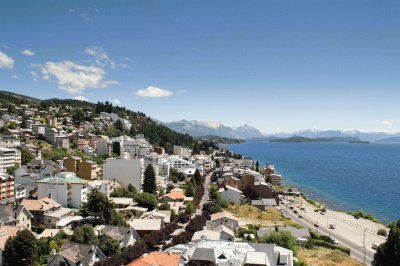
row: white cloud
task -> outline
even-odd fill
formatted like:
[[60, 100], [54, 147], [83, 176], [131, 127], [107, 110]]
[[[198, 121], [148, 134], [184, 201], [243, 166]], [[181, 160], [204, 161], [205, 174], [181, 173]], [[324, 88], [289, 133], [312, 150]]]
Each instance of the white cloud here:
[[386, 126], [394, 125], [392, 124], [395, 122], [387, 120], [383, 120], [381, 123]]
[[167, 90], [161, 89], [157, 87], [152, 86], [148, 86], [146, 89], [138, 90], [136, 93], [137, 96], [146, 97], [165, 97], [172, 96], [173, 94], [172, 92]]
[[90, 17], [87, 14], [79, 12], [76, 10], [72, 8], [69, 8], [68, 12], [69, 10], [69, 14], [70, 13], [74, 15], [76, 15], [81, 18], [87, 22], [90, 21]]
[[19, 76], [15, 75], [12, 75], [11, 78], [15, 79], [19, 79]]
[[121, 103], [121, 101], [120, 100], [116, 98], [117, 99], [113, 99], [111, 102], [115, 105], [120, 105]]
[[40, 70], [42, 75], [42, 79], [51, 82], [55, 80], [58, 84], [60, 89], [67, 91], [68, 93], [75, 94], [82, 93], [85, 89], [90, 88], [105, 88], [111, 85], [119, 83], [116, 81], [108, 80], [104, 80], [105, 72], [102, 68], [94, 66], [86, 66], [77, 64], [71, 61], [64, 61], [60, 62], [47, 62], [43, 65], [36, 65]]
[[86, 97], [82, 96], [76, 96], [72, 98], [75, 100], [84, 101], [88, 101], [88, 99]]
[[14, 59], [10, 57], [6, 54], [0, 51], [0, 68], [5, 68], [12, 69], [14, 66]]
[[21, 51], [22, 54], [28, 56], [33, 56], [36, 54], [34, 52], [28, 49], [24, 49], [26, 50]]
[[38, 74], [35, 72], [34, 71], [30, 72], [30, 73], [32, 77], [33, 81], [37, 82], [38, 80]]
[[103, 67], [110, 64], [111, 68], [115, 68], [116, 65], [114, 61], [112, 61], [102, 47], [97, 46], [93, 46], [85, 49], [85, 53], [86, 53], [94, 57], [95, 59], [96, 64]]

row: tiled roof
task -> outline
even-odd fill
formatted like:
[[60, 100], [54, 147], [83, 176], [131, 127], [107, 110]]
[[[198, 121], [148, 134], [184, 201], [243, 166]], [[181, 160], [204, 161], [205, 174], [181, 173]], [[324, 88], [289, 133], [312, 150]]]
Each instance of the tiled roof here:
[[171, 191], [171, 192], [163, 196], [166, 197], [170, 198], [174, 200], [179, 200], [177, 199], [183, 200], [185, 197], [184, 193], [181, 191]]
[[29, 211], [37, 211], [41, 210], [45, 211], [50, 209], [53, 208], [57, 208], [61, 206], [61, 205], [54, 200], [47, 197], [44, 198], [36, 200], [30, 199], [23, 199], [21, 205], [25, 206]]
[[143, 255], [143, 256], [135, 260], [126, 266], [155, 266], [153, 265], [162, 266], [179, 266], [181, 255], [172, 254], [168, 254], [160, 252], [151, 252], [153, 253]]
[[221, 211], [223, 212], [216, 213], [212, 215], [211, 216], [211, 221], [217, 220], [223, 218], [227, 218], [235, 221], [239, 221], [239, 219], [237, 217], [230, 213], [225, 211]]
[[11, 237], [15, 236], [20, 229], [21, 229], [20, 227], [12, 226], [6, 226], [2, 225], [0, 229], [0, 249], [3, 250], [4, 250], [5, 244], [8, 238]]

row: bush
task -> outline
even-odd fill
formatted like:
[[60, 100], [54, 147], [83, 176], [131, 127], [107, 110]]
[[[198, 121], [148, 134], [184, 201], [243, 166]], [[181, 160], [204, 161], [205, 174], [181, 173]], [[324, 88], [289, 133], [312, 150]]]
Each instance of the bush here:
[[384, 229], [382, 228], [377, 231], [377, 235], [378, 235], [382, 236], [387, 237], [387, 231]]
[[295, 254], [296, 250], [296, 240], [294, 236], [289, 232], [285, 231], [273, 231], [260, 239], [261, 244], [262, 243], [271, 243], [278, 244], [276, 245], [292, 250]]

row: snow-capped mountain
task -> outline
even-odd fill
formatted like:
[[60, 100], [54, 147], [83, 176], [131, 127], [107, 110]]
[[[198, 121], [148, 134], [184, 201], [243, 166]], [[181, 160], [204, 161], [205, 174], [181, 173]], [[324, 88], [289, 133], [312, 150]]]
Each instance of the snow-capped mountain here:
[[208, 121], [188, 120], [179, 120], [181, 121], [168, 122], [164, 124], [171, 129], [181, 133], [187, 133], [195, 137], [213, 135], [223, 137], [240, 139], [244, 139], [261, 138], [265, 136], [257, 129], [248, 125], [244, 125], [239, 127], [232, 127], [226, 126], [219, 122]]

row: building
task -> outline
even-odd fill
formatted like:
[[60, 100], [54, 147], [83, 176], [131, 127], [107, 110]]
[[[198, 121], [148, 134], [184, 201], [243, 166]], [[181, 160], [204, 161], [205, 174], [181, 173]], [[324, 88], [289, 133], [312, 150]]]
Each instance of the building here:
[[274, 186], [280, 186], [282, 183], [282, 179], [283, 179], [281, 175], [273, 174], [270, 175], [271, 180], [271, 184]]
[[293, 266], [293, 251], [271, 244], [250, 243], [244, 242], [216, 241], [208, 240], [203, 240], [196, 243], [183, 253], [183, 260], [186, 262], [197, 262], [197, 265], [234, 265], [253, 266], [257, 265], [264, 266], [275, 266], [279, 265], [284, 266]]
[[129, 224], [131, 228], [135, 229], [137, 233], [141, 238], [150, 232], [159, 231], [161, 230], [162, 223], [162, 219], [133, 219], [127, 222]]
[[29, 211], [29, 210], [22, 205], [0, 205], [0, 227], [4, 225], [16, 226], [26, 228], [30, 230], [31, 230], [31, 220], [33, 216]]
[[172, 190], [170, 193], [166, 194], [163, 196], [163, 200], [167, 202], [183, 202], [185, 198], [185, 196], [182, 190]]
[[266, 198], [268, 199], [253, 200], [251, 201], [251, 205], [256, 207], [262, 211], [264, 211], [269, 208], [272, 208], [277, 206], [277, 202], [276, 202], [275, 198]]
[[7, 168], [17, 165], [21, 165], [21, 153], [20, 151], [16, 149], [12, 149], [1, 147], [0, 148], [0, 172], [6, 172]]
[[110, 197], [110, 195], [114, 190], [115, 189], [121, 187], [117, 182], [108, 180], [94, 180], [88, 182], [88, 192], [89, 194], [92, 190], [96, 189], [107, 196], [108, 197]]
[[181, 262], [181, 255], [177, 254], [173, 254], [158, 252], [150, 252], [152, 253], [142, 255], [141, 257], [133, 261], [126, 266], [156, 266], [154, 265], [161, 266], [178, 266], [183, 265]]
[[239, 189], [226, 185], [225, 188], [222, 188], [218, 191], [220, 192], [223, 199], [228, 202], [232, 202], [239, 205], [243, 202], [244, 202], [245, 198], [243, 194]]
[[64, 161], [64, 166], [68, 172], [73, 172], [79, 177], [83, 179], [91, 181], [97, 179], [97, 174], [98, 168], [97, 163], [94, 162], [89, 160], [87, 161], [83, 161], [80, 157], [72, 156], [68, 156]]
[[15, 178], [12, 176], [5, 173], [1, 173], [0, 171], [0, 179], [1, 189], [0, 200], [9, 199], [13, 200], [15, 195]]
[[79, 211], [75, 209], [65, 208], [62, 207], [58, 209], [58, 210], [44, 214], [44, 224], [45, 228], [52, 229], [56, 229], [58, 223], [67, 217], [73, 216]]
[[124, 187], [126, 187], [130, 184], [134, 186], [138, 191], [141, 191], [143, 182], [144, 174], [144, 159], [130, 159], [128, 154], [125, 153], [121, 155], [121, 158], [108, 158], [103, 165], [103, 180], [114, 180]]
[[224, 211], [217, 213], [211, 215], [211, 221], [207, 223], [207, 229], [213, 230], [218, 227], [218, 226], [223, 225], [233, 231], [235, 231], [238, 227], [238, 225], [239, 219], [231, 213]]
[[192, 150], [191, 150], [187, 148], [185, 148], [181, 146], [174, 145], [173, 150], [173, 154], [179, 156], [183, 158], [189, 158], [192, 154]]
[[99, 155], [106, 155], [110, 156], [112, 151], [112, 145], [110, 140], [109, 137], [105, 136], [98, 136], [96, 140], [96, 153]]
[[101, 243], [104, 243], [108, 241], [106, 240], [112, 239], [116, 241], [120, 244], [120, 248], [127, 248], [128, 246], [132, 246], [135, 242], [139, 240], [140, 238], [136, 231], [132, 228], [128, 227], [124, 227], [105, 225], [99, 225], [94, 228], [94, 229]]
[[0, 135], [0, 147], [9, 148], [14, 148], [21, 145], [20, 141], [18, 137], [14, 135]]
[[58, 266], [62, 265], [75, 266], [93, 266], [95, 263], [106, 259], [106, 257], [102, 251], [95, 245], [74, 243], [70, 242], [71, 243], [64, 243], [58, 255], [54, 249], [51, 255], [47, 260], [47, 266]]
[[56, 136], [55, 139], [55, 143], [53, 144], [56, 148], [69, 149], [69, 138], [66, 136]]
[[87, 185], [88, 181], [80, 178], [76, 176], [74, 172], [62, 172], [53, 177], [45, 178], [35, 182], [38, 184], [38, 198], [47, 197], [51, 198], [58, 202], [61, 206], [71, 208], [77, 208], [79, 209], [82, 203], [87, 201]]
[[45, 224], [44, 217], [47, 214], [55, 211], [59, 209], [60, 209], [60, 204], [59, 204], [55, 201], [52, 199], [46, 197], [37, 200], [35, 199], [25, 199], [20, 203], [33, 215], [32, 224], [33, 226], [37, 226], [43, 225]]

